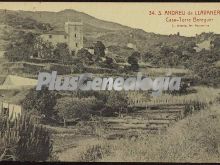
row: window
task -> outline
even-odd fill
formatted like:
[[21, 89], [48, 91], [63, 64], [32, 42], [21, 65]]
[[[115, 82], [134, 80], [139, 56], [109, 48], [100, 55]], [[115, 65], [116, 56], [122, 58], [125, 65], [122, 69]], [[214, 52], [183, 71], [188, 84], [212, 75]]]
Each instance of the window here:
[[75, 38], [77, 38], [77, 34], [75, 34]]
[[49, 35], [49, 38], [52, 38], [52, 35]]
[[78, 47], [78, 43], [76, 43], [76, 47]]
[[68, 36], [64, 35], [64, 39], [67, 39], [67, 37]]

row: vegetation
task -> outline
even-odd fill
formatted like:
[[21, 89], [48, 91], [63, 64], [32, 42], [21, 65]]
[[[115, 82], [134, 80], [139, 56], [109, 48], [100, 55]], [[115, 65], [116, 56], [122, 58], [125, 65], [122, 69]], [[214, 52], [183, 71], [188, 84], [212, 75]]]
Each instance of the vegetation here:
[[60, 56], [56, 54], [57, 56], [56, 58], [54, 54], [53, 55], [54, 45], [53, 47], [52, 43], [44, 41], [42, 38], [38, 37], [37, 37], [35, 42], [31, 43], [34, 45], [35, 49], [37, 52], [38, 53], [34, 56], [33, 57], [37, 56], [38, 57], [42, 58], [43, 59], [59, 59]]
[[220, 46], [220, 38], [215, 38], [211, 43], [213, 46], [213, 48], [217, 48], [217, 50]]
[[160, 162], [219, 162], [219, 142], [218, 138], [220, 134], [219, 130], [219, 115], [218, 106], [214, 106], [204, 111], [198, 112], [196, 115], [189, 116], [168, 129], [165, 134], [153, 135], [144, 135], [135, 140], [129, 139], [115, 140], [111, 143], [107, 143], [109, 144], [108, 148], [112, 154], [107, 154], [102, 156], [101, 160], [95, 160], [98, 161], [104, 161], [137, 162], [155, 162], [153, 161]]
[[77, 53], [77, 55], [76, 55], [78, 59], [76, 60], [81, 63], [85, 66], [85, 65], [89, 65], [93, 64], [95, 59], [94, 58], [92, 54], [87, 50], [83, 48], [84, 49], [80, 49]]
[[94, 47], [94, 54], [96, 57], [96, 61], [98, 61], [103, 57], [105, 56], [105, 46], [101, 41], [97, 41]]
[[109, 112], [110, 110], [113, 115], [114, 112], [121, 113], [126, 110], [127, 110], [128, 106], [128, 99], [125, 93], [121, 92], [117, 92], [113, 91], [115, 92], [111, 92], [108, 97], [106, 104], [106, 106]]
[[140, 57], [140, 53], [139, 52], [135, 52], [133, 53], [132, 54], [132, 55], [128, 57], [128, 62], [130, 65], [130, 70], [136, 72], [139, 70], [138, 60]]
[[34, 124], [32, 117], [28, 115], [28, 116], [24, 115], [26, 116], [21, 116], [12, 122], [10, 118], [9, 118], [2, 116], [0, 116], [1, 120], [0, 127], [0, 145], [1, 143], [0, 152], [0, 160], [3, 161], [13, 160], [16, 161], [45, 161], [52, 157], [52, 145], [50, 137], [50, 133], [43, 127], [39, 125]]
[[91, 111], [94, 110], [95, 106], [96, 106], [95, 101], [96, 101], [95, 98], [91, 98], [83, 99], [67, 97], [63, 97], [59, 99], [58, 100], [55, 108], [59, 117], [63, 123], [64, 127], [68, 126], [67, 125], [66, 122], [69, 121], [73, 121], [78, 119], [83, 120], [88, 120], [90, 117]]
[[37, 30], [48, 31], [53, 29], [49, 23], [40, 23], [33, 19], [29, 17], [27, 17], [25, 18], [15, 14], [6, 14], [5, 16], [5, 20], [4, 20], [6, 24], [8, 24], [10, 26], [17, 27], [15, 28], [22, 29], [33, 29]]
[[100, 116], [115, 116], [115, 112], [121, 113], [127, 110], [128, 100], [126, 94], [123, 92], [113, 92], [115, 91], [107, 92], [93, 92], [93, 91], [86, 93], [82, 91], [78, 91], [71, 95], [63, 97], [55, 92], [53, 91], [49, 91], [45, 86], [41, 91], [37, 91], [33, 89], [28, 93], [22, 103], [23, 108], [28, 112], [35, 115], [41, 117], [41, 122], [46, 123], [58, 123], [62, 122], [65, 127], [67, 126], [67, 121], [83, 120], [84, 121], [91, 119], [91, 115]]
[[[72, 60], [71, 57], [71, 55], [67, 44], [65, 43], [58, 43], [53, 51], [54, 56], [56, 59], [61, 60], [63, 64], [68, 62]], [[51, 56], [50, 58], [52, 58]]]
[[56, 117], [56, 113], [54, 110], [54, 106], [55, 106], [57, 101], [57, 97], [58, 97], [54, 91], [49, 91], [46, 87], [39, 91], [34, 90], [36, 89], [31, 89], [29, 93], [28, 93], [23, 101], [22, 105], [25, 111], [26, 111], [32, 114], [37, 115], [42, 117], [42, 122], [46, 123], [50, 121], [53, 121]]
[[[204, 49], [198, 52], [196, 52], [194, 48], [196, 47], [196, 46], [195, 42], [184, 42], [183, 44], [176, 46], [178, 47], [173, 47], [165, 45], [161, 45], [158, 50], [156, 48], [154, 51], [150, 52], [146, 52], [143, 56], [144, 61], [147, 61], [158, 66], [173, 67], [179, 67], [183, 66], [188, 69], [193, 71], [196, 79], [197, 83], [215, 86], [218, 84], [219, 80], [220, 69], [216, 67], [215, 66], [215, 62], [216, 62], [220, 59], [219, 52], [219, 47], [215, 46], [210, 50], [204, 50]], [[215, 39], [213, 43], [215, 45], [217, 45], [217, 39]]]
[[23, 61], [21, 60], [27, 61], [31, 56], [35, 56], [36, 52], [37, 53], [34, 47], [34, 44], [36, 39], [36, 35], [30, 32], [26, 33], [22, 31], [21, 31], [14, 37], [16, 38], [12, 38], [12, 40], [9, 44], [6, 49], [5, 56], [10, 61]]
[[93, 162], [103, 158], [105, 156], [110, 154], [110, 149], [109, 149], [107, 144], [101, 145], [102, 144], [99, 144], [95, 145], [89, 146], [87, 150], [82, 153], [81, 152], [81, 156], [80, 161], [85, 162]]

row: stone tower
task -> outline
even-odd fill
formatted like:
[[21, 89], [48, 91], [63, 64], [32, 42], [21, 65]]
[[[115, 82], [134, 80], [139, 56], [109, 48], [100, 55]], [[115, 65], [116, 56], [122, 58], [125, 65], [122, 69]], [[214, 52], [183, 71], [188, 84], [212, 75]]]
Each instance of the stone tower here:
[[68, 36], [68, 40], [67, 42], [69, 47], [71, 51], [75, 51], [76, 53], [79, 49], [83, 48], [83, 24], [80, 22], [66, 22], [65, 25], [65, 32], [66, 32]]

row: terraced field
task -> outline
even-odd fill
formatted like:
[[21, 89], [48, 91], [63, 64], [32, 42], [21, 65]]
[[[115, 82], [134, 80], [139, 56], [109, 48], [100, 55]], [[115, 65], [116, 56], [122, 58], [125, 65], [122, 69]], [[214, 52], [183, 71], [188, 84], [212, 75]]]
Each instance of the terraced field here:
[[172, 105], [160, 106], [158, 109], [156, 105], [154, 106], [149, 107], [146, 109], [138, 110], [127, 115], [123, 116], [123, 118], [116, 118], [118, 117], [112, 118], [103, 118], [103, 124], [105, 125], [105, 129], [110, 133], [105, 137], [108, 139], [112, 139], [119, 138], [127, 136], [132, 137], [137, 137], [140, 132], [145, 133], [160, 133], [161, 131], [165, 131], [167, 127], [168, 127], [175, 122], [183, 118], [184, 116], [184, 106], [182, 105]]
[[[123, 116], [117, 117], [103, 117], [98, 120], [93, 121], [89, 122], [89, 126], [90, 125], [96, 126], [96, 132], [91, 134], [83, 135], [77, 132], [64, 134], [55, 134], [54, 139], [56, 142], [61, 141], [62, 143], [56, 143], [54, 150], [57, 154], [59, 160], [68, 161], [80, 161], [80, 153], [84, 153], [87, 149], [93, 145], [97, 145], [101, 141], [98, 139], [103, 139], [109, 143], [113, 142], [114, 140], [121, 139], [136, 139], [141, 136], [145, 135], [162, 134], [167, 130], [167, 128], [171, 126], [179, 120], [184, 119], [184, 114], [185, 106], [181, 105], [169, 104], [171, 105], [160, 106], [158, 107], [157, 105], [149, 107], [146, 109], [141, 109], [128, 114], [124, 114]], [[73, 131], [75, 129], [71, 128], [73, 129], [68, 129]]]

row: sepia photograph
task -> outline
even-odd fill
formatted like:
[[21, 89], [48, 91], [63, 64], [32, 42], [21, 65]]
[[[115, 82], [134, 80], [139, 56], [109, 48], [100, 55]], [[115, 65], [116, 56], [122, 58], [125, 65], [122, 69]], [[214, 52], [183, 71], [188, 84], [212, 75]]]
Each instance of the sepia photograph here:
[[0, 164], [5, 161], [32, 162], [132, 162], [207, 163], [220, 163], [220, 16], [220, 3], [182, 3], [124, 2], [0, 2]]

